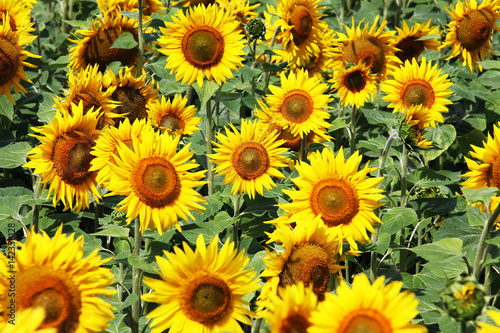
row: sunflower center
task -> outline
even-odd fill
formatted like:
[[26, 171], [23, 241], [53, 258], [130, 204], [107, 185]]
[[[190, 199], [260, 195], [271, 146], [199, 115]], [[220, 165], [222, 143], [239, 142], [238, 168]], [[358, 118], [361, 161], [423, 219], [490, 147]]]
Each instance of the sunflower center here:
[[223, 57], [224, 51], [224, 40], [220, 32], [213, 28], [208, 26], [202, 26], [193, 29], [186, 33], [182, 41], [182, 51], [187, 61], [195, 67], [202, 69], [214, 67], [219, 64]]
[[242, 179], [247, 180], [251, 180], [256, 179], [263, 175], [268, 170], [270, 163], [269, 156], [266, 149], [260, 144], [256, 142], [244, 142], [236, 148], [232, 158], [232, 164], [235, 170]]
[[[72, 101], [73, 104], [74, 102], [77, 106], [81, 101], [83, 105], [83, 114], [85, 115], [91, 108], [95, 111], [102, 107], [101, 103], [92, 93], [88, 92], [80, 92], [75, 95]], [[105, 124], [105, 117], [103, 112], [101, 112], [98, 121], [96, 129], [102, 129]], [[72, 108], [71, 103], [68, 107], [68, 111], [71, 116], [73, 116]]]
[[293, 135], [293, 134], [290, 127], [281, 130], [280, 135], [280, 139], [286, 140], [285, 141], [284, 146], [290, 149], [295, 150], [299, 148], [300, 148], [300, 142], [301, 138], [299, 134]]
[[342, 333], [392, 333], [393, 331], [390, 323], [386, 317], [375, 310], [364, 309], [360, 309], [351, 312], [343, 319], [338, 328], [337, 332]]
[[279, 333], [306, 333], [307, 329], [310, 325], [309, 321], [303, 316], [299, 313], [295, 313], [288, 316], [282, 321], [281, 326], [279, 330]]
[[175, 133], [184, 129], [184, 124], [182, 120], [178, 117], [174, 115], [169, 114], [162, 117], [160, 121], [161, 126], [165, 128], [168, 132]]
[[456, 28], [456, 35], [458, 40], [464, 48], [470, 51], [474, 51], [482, 47], [490, 38], [494, 24], [494, 18], [491, 12], [482, 8], [481, 10], [475, 10], [467, 15], [465, 15]]
[[89, 170], [91, 162], [94, 156], [90, 154], [93, 144], [92, 139], [84, 133], [77, 131], [73, 131], [64, 134], [55, 140], [53, 149], [52, 158], [57, 175], [65, 182], [72, 185], [78, 185], [83, 183], [88, 178], [90, 174]]
[[117, 87], [112, 95], [112, 99], [121, 103], [118, 107], [114, 109], [114, 113], [122, 114], [129, 118], [131, 124], [137, 119], [143, 119], [147, 118], [146, 100], [144, 96], [140, 93], [140, 90], [135, 88], [129, 87]]
[[287, 92], [285, 96], [282, 104], [280, 109], [282, 114], [285, 119], [291, 122], [298, 124], [302, 123], [308, 119], [313, 112], [313, 102], [309, 94], [302, 90], [292, 90]]
[[223, 320], [230, 309], [231, 301], [231, 291], [225, 281], [217, 277], [208, 275], [200, 275], [189, 283], [183, 295], [183, 311], [188, 318], [204, 325], [213, 325]]
[[434, 91], [431, 85], [427, 82], [423, 80], [413, 80], [408, 83], [404, 87], [402, 95], [402, 99], [406, 107], [409, 107], [415, 105], [422, 105], [428, 108], [432, 107], [434, 103], [435, 98]]
[[159, 208], [167, 206], [175, 202], [180, 195], [181, 187], [181, 182], [178, 174], [173, 165], [165, 159], [157, 156], [142, 158], [135, 166], [131, 173], [131, 181], [134, 192], [144, 204], [150, 207]]
[[317, 294], [323, 294], [327, 289], [328, 282], [329, 278], [328, 255], [327, 251], [322, 247], [313, 243], [306, 243], [297, 246], [293, 249], [289, 257], [286, 261], [280, 274], [280, 285], [283, 286], [296, 284], [301, 281], [307, 286], [312, 285], [313, 287], [313, 291]]
[[344, 51], [343, 56], [345, 61], [349, 63], [356, 64], [360, 62], [360, 61], [367, 65], [370, 69], [371, 73], [376, 74], [382, 71], [384, 64], [385, 60], [385, 56], [382, 48], [376, 38], [362, 38], [353, 41], [347, 45]]
[[190, 0], [190, 7], [194, 7], [200, 4], [205, 4], [203, 5], [207, 6], [211, 4], [215, 4], [216, 1], [214, 0]]
[[315, 185], [312, 192], [310, 200], [312, 210], [317, 215], [322, 214], [322, 219], [328, 226], [332, 227], [350, 223], [359, 210], [359, 200], [356, 193], [351, 184], [348, 183], [344, 180], [324, 179]]
[[41, 307], [45, 309], [46, 317], [41, 327], [44, 328], [49, 327], [58, 328], [59, 333], [74, 332], [78, 326], [81, 309], [81, 296], [76, 285], [70, 280], [65, 278], [66, 274], [62, 272], [58, 272], [49, 267], [41, 266], [43, 267], [33, 267], [19, 273], [17, 282], [18, 298], [18, 307], [22, 309], [33, 307]]
[[416, 60], [425, 49], [425, 45], [423, 41], [418, 41], [416, 37], [411, 36], [403, 39], [395, 46], [402, 51], [397, 51], [395, 54], [404, 64], [406, 60], [411, 61], [414, 57]]
[[309, 11], [304, 5], [299, 5], [294, 7], [291, 13], [289, 23], [293, 27], [291, 31], [293, 36], [295, 45], [299, 45], [303, 43], [307, 39], [311, 32], [313, 24], [313, 19]]
[[20, 61], [20, 53], [16, 46], [6, 39], [0, 37], [0, 85], [3, 85], [9, 82], [17, 73], [19, 67]]
[[367, 79], [362, 71], [356, 70], [345, 75], [344, 80], [344, 86], [350, 91], [355, 93], [358, 92], [362, 91], [366, 85]]
[[496, 159], [490, 167], [486, 174], [488, 186], [500, 188], [500, 159]]

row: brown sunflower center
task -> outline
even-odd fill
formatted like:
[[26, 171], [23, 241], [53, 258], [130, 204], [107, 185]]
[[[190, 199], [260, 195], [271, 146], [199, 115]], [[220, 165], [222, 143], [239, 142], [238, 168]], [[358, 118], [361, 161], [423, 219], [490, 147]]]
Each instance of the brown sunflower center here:
[[343, 319], [338, 328], [337, 332], [342, 333], [392, 333], [393, 331], [390, 323], [386, 317], [375, 310], [365, 309], [360, 309], [351, 312]]
[[59, 333], [71, 333], [77, 330], [81, 308], [81, 295], [76, 285], [66, 277], [68, 275], [64, 272], [57, 272], [51, 268], [42, 266], [43, 267], [33, 267], [19, 273], [17, 281], [17, 304], [18, 308], [23, 309], [31, 307], [41, 307], [45, 309], [46, 317], [41, 326], [43, 328], [51, 327], [57, 328]]
[[187, 61], [196, 68], [202, 69], [214, 67], [220, 63], [223, 57], [224, 51], [224, 40], [220, 32], [209, 26], [203, 26], [194, 28], [186, 33], [182, 41], [182, 51]]
[[118, 107], [114, 109], [114, 113], [122, 114], [129, 118], [131, 124], [137, 119], [143, 119], [147, 118], [146, 100], [144, 96], [140, 93], [140, 89], [124, 86], [126, 87], [117, 87], [112, 95], [112, 99], [121, 103]]
[[283, 129], [282, 129], [280, 133], [280, 137], [278, 138], [285, 140], [284, 146], [290, 149], [295, 150], [300, 148], [300, 142], [301, 138], [299, 134], [293, 135], [290, 127], [287, 128]]
[[57, 175], [65, 182], [69, 184], [76, 185], [83, 184], [92, 172], [89, 172], [90, 164], [94, 156], [90, 154], [93, 144], [92, 139], [84, 133], [79, 131], [73, 131], [64, 134], [56, 139], [53, 149], [52, 158]]
[[487, 186], [490, 187], [495, 187], [500, 188], [500, 159], [496, 159], [490, 166], [486, 173], [487, 181]]
[[208, 275], [201, 275], [190, 281], [183, 295], [183, 304], [182, 309], [188, 318], [204, 325], [213, 325], [224, 319], [230, 310], [231, 302], [231, 291], [225, 281], [217, 277]]
[[306, 333], [307, 329], [310, 325], [309, 321], [303, 316], [301, 314], [297, 313], [293, 313], [282, 320], [280, 330], [279, 328], [279, 333]]
[[266, 149], [260, 143], [254, 142], [244, 142], [237, 147], [232, 157], [232, 164], [235, 170], [242, 179], [247, 180], [252, 180], [260, 177], [268, 170], [270, 163], [269, 156]]
[[402, 98], [405, 106], [409, 107], [413, 105], [422, 105], [428, 108], [432, 107], [434, 103], [435, 99], [434, 91], [431, 85], [427, 81], [421, 80], [411, 80], [410, 82], [406, 83], [403, 89]]
[[180, 195], [181, 187], [181, 182], [178, 174], [173, 165], [165, 159], [157, 156], [142, 158], [135, 166], [131, 173], [131, 180], [133, 191], [143, 203], [150, 207], [159, 208], [169, 205], [175, 202]]
[[360, 38], [349, 43], [346, 47], [343, 54], [344, 60], [349, 63], [356, 64], [361, 61], [370, 68], [371, 73], [376, 74], [382, 71], [385, 61], [385, 56], [382, 48], [380, 44], [376, 38]]
[[3, 85], [9, 82], [12, 78], [16, 76], [19, 67], [20, 61], [20, 52], [16, 46], [6, 39], [0, 37], [0, 85]]
[[316, 215], [322, 214], [322, 218], [325, 223], [326, 224], [331, 227], [350, 223], [359, 210], [359, 200], [355, 190], [351, 187], [353, 186], [344, 180], [324, 179], [315, 185], [310, 198], [311, 208]]
[[309, 36], [311, 32], [313, 24], [313, 19], [309, 11], [304, 5], [299, 5], [294, 7], [291, 13], [289, 23], [293, 27], [291, 31], [293, 36], [295, 45], [299, 45], [303, 43]]
[[356, 93], [361, 91], [365, 88], [367, 81], [367, 77], [362, 71], [356, 70], [346, 74], [344, 77], [344, 86], [351, 92]]
[[317, 294], [323, 294], [327, 289], [329, 277], [328, 254], [326, 250], [319, 245], [312, 243], [306, 243], [297, 246], [293, 249], [289, 257], [286, 261], [280, 274], [280, 286], [283, 286], [296, 284], [301, 281], [307, 286], [312, 285], [313, 287], [313, 291]]
[[105, 71], [107, 65], [115, 61], [120, 61], [125, 66], [133, 66], [138, 56], [138, 46], [130, 49], [111, 48], [116, 39], [125, 32], [131, 33], [137, 42], [137, 32], [131, 29], [125, 29], [121, 27], [112, 27], [106, 29], [100, 30], [96, 35], [92, 36], [88, 42], [85, 51], [85, 58], [86, 62], [93, 65], [97, 64], [101, 72]]
[[[78, 105], [81, 101], [83, 105], [83, 114], [86, 114], [91, 108], [95, 111], [102, 107], [101, 103], [92, 93], [83, 91], [85, 92], [80, 92], [76, 94], [72, 101], [74, 103]], [[98, 121], [96, 129], [102, 129], [105, 124], [105, 117], [103, 112], [101, 112]], [[68, 112], [72, 117], [73, 115], [71, 103], [68, 108]]]
[[159, 124], [169, 132], [173, 133], [180, 132], [184, 129], [184, 122], [177, 116], [170, 114], [162, 117]]
[[306, 92], [302, 90], [291, 90], [285, 94], [282, 104], [280, 108], [282, 114], [285, 119], [291, 122], [298, 124], [302, 123], [308, 119], [313, 112], [314, 106], [311, 96]]
[[494, 25], [494, 18], [491, 12], [485, 9], [475, 10], [462, 18], [457, 25], [456, 32], [457, 39], [464, 48], [470, 51], [474, 51], [482, 47], [490, 38]]
[[402, 51], [397, 51], [395, 54], [404, 64], [406, 60], [411, 61], [414, 57], [416, 60], [425, 49], [425, 45], [423, 41], [418, 41], [416, 37], [411, 36], [401, 40], [395, 47]]
[[190, 6], [193, 7], [194, 7], [200, 4], [205, 4], [203, 5], [207, 6], [211, 4], [215, 4], [217, 2], [214, 0], [190, 0]]

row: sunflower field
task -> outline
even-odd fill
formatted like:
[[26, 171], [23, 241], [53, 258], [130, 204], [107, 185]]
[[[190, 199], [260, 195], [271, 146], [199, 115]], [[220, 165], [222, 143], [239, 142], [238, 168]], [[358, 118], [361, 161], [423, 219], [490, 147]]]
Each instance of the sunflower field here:
[[500, 332], [500, 58], [500, 0], [0, 0], [0, 333], [146, 333], [151, 332], [342, 333]]

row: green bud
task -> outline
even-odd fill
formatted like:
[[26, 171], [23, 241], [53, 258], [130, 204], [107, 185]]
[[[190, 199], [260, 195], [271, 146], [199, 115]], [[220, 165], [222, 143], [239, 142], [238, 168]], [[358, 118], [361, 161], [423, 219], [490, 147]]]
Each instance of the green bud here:
[[484, 289], [482, 285], [478, 284], [477, 280], [472, 276], [465, 277], [460, 277], [450, 280], [441, 294], [441, 297], [446, 309], [451, 317], [455, 318], [456, 320], [464, 322], [474, 320], [482, 311], [486, 303]]
[[256, 39], [263, 38], [266, 32], [266, 28], [265, 24], [262, 20], [257, 18], [253, 18], [247, 23], [245, 28], [247, 33], [252, 39]]

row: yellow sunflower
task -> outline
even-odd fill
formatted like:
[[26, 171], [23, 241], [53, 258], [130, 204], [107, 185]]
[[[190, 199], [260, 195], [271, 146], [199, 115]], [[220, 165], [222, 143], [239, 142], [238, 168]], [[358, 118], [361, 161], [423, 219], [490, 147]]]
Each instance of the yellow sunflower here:
[[59, 111], [50, 123], [41, 127], [32, 127], [33, 130], [42, 135], [32, 135], [40, 140], [41, 144], [32, 149], [27, 155], [30, 161], [23, 166], [35, 169], [33, 174], [39, 174], [44, 187], [50, 182], [48, 197], [53, 193], [53, 201], [54, 207], [60, 200], [64, 205], [64, 210], [69, 209], [78, 211], [89, 206], [89, 192], [97, 200], [101, 197], [96, 187], [96, 173], [89, 170], [93, 157], [90, 152], [100, 132], [97, 128], [98, 112], [92, 110], [83, 115], [83, 104], [81, 101], [78, 105], [72, 104], [73, 117], [64, 117]]
[[362, 61], [370, 69], [371, 73], [381, 76], [386, 75], [388, 68], [398, 64], [401, 61], [393, 54], [397, 51], [391, 41], [395, 32], [391, 30], [383, 32], [386, 26], [387, 22], [385, 18], [377, 29], [379, 17], [377, 15], [370, 29], [368, 22], [361, 31], [362, 20], [356, 28], [353, 17], [352, 22], [352, 28], [346, 27], [347, 35], [339, 32], [335, 42], [336, 47], [331, 49], [332, 55], [333, 66], [337, 68], [344, 67], [346, 63], [355, 65]]
[[[128, 67], [124, 69], [120, 69], [118, 77], [109, 69], [103, 77], [103, 89], [114, 89], [111, 95], [112, 100], [121, 104], [114, 109], [114, 113], [121, 115], [123, 118], [127, 117], [132, 124], [136, 119], [147, 119], [148, 113], [146, 106], [150, 101], [157, 98], [158, 92], [158, 83], [155, 90], [155, 82], [152, 77], [147, 83], [145, 71], [140, 77], [134, 76], [134, 67]], [[115, 121], [115, 126], [118, 124]], [[115, 119], [119, 121], [121, 119]]]
[[370, 70], [364, 63], [360, 62], [360, 63], [349, 68], [345, 68], [343, 67], [335, 71], [332, 79], [327, 82], [333, 83], [332, 90], [336, 90], [344, 106], [349, 105], [358, 107], [363, 107], [365, 102], [368, 100], [373, 100], [374, 93], [377, 93], [378, 87], [378, 80], [376, 76], [371, 74]]
[[180, 231], [179, 217], [188, 222], [188, 216], [194, 219], [191, 211], [201, 212], [204, 208], [200, 203], [206, 203], [204, 199], [194, 188], [205, 184], [205, 181], [201, 181], [206, 171], [189, 172], [198, 166], [192, 159], [194, 152], [189, 151], [189, 144], [183, 147], [180, 151], [176, 151], [180, 137], [173, 138], [167, 134], [162, 134], [152, 131], [144, 131], [139, 141], [132, 136], [132, 149], [123, 142], [119, 142], [116, 148], [118, 153], [113, 156], [115, 163], [108, 164], [119, 178], [114, 178], [105, 185], [112, 192], [107, 195], [122, 195], [126, 196], [118, 205], [118, 210], [127, 212], [127, 223], [139, 216], [142, 233], [148, 227], [153, 231], [157, 229], [160, 234], [174, 226]]
[[79, 104], [81, 100], [83, 104], [84, 114], [91, 108], [96, 111], [99, 110], [98, 129], [103, 129], [105, 126], [114, 125], [113, 119], [120, 116], [112, 111], [120, 104], [110, 98], [116, 87], [111, 87], [104, 91], [102, 85], [102, 74], [99, 70], [97, 65], [93, 66], [89, 65], [87, 68], [75, 74], [73, 71], [69, 71], [69, 75], [68, 82], [69, 90], [65, 90], [65, 98], [55, 99], [56, 107], [62, 112], [74, 116], [70, 105], [75, 104]]
[[[322, 14], [318, 12], [325, 7], [318, 7], [320, 0], [282, 0], [277, 2], [277, 8], [267, 5], [267, 12], [264, 12], [267, 29], [266, 38], [269, 42], [276, 28], [281, 29], [276, 38], [277, 43], [282, 44], [282, 50], [276, 50], [275, 52], [291, 65], [302, 67], [307, 65], [311, 57], [320, 52], [320, 46], [319, 42], [326, 23], [321, 21]], [[272, 23], [274, 15], [279, 18]]]
[[14, 324], [0, 324], [0, 333], [57, 333], [57, 328], [47, 328], [39, 329], [46, 317], [44, 308], [40, 307], [35, 308], [27, 308], [21, 311], [17, 311], [15, 318]]
[[435, 127], [433, 115], [429, 111], [429, 109], [422, 105], [415, 105], [408, 108], [405, 113], [405, 122], [409, 127], [409, 139], [412, 144], [417, 147], [423, 149], [427, 149], [432, 147], [432, 141], [423, 138], [422, 133], [431, 126]]
[[93, 171], [97, 172], [96, 181], [100, 186], [104, 185], [113, 178], [117, 177], [109, 164], [116, 164], [115, 157], [116, 157], [117, 147], [121, 141], [122, 142], [132, 148], [132, 141], [141, 141], [141, 137], [143, 133], [153, 129], [148, 124], [146, 120], [136, 120], [132, 125], [127, 117], [116, 127], [111, 127], [107, 128], [99, 135], [91, 152], [95, 157], [92, 159], [89, 171]]
[[272, 94], [268, 94], [263, 98], [264, 102], [259, 100], [258, 103], [263, 111], [256, 110], [256, 117], [264, 117], [261, 112], [267, 113], [273, 119], [270, 121], [283, 128], [290, 128], [292, 135], [299, 135], [302, 137], [319, 128], [330, 128], [332, 125], [324, 120], [330, 117], [326, 110], [329, 108], [328, 103], [333, 99], [327, 94], [328, 86], [314, 77], [309, 77], [308, 72], [303, 70], [299, 70], [296, 74], [292, 72], [287, 76], [283, 73], [281, 76], [281, 87], [271, 85], [269, 88]]
[[310, 288], [306, 288], [302, 282], [297, 283], [299, 284], [289, 285], [281, 289], [279, 294], [273, 295], [264, 305], [268, 310], [262, 312], [262, 316], [269, 324], [271, 329], [271, 333], [279, 333], [306, 332], [310, 324], [309, 319], [312, 312], [316, 309], [318, 302], [317, 296]]
[[450, 55], [446, 60], [459, 56], [464, 66], [468, 66], [471, 73], [478, 67], [481, 72], [483, 67], [476, 62], [485, 59], [485, 54], [491, 57], [492, 49], [490, 43], [490, 39], [492, 35], [493, 29], [500, 30], [495, 21], [500, 17], [500, 1], [496, 0], [485, 0], [478, 4], [477, 0], [467, 0], [464, 2], [458, 1], [455, 9], [451, 4], [450, 10], [446, 9], [453, 20], [448, 24], [449, 30], [446, 36], [446, 39], [441, 48], [451, 46], [452, 50]]
[[270, 222], [275, 222], [276, 230], [271, 234], [267, 234], [270, 238], [268, 243], [277, 242], [282, 244], [284, 251], [269, 252], [263, 260], [267, 267], [260, 275], [267, 280], [261, 291], [260, 300], [265, 302], [278, 293], [279, 287], [284, 287], [302, 282], [307, 287], [311, 287], [314, 293], [322, 300], [328, 289], [328, 284], [331, 274], [339, 272], [342, 267], [337, 264], [340, 259], [339, 252], [342, 244], [335, 236], [330, 233], [318, 217], [308, 218], [305, 223], [297, 224], [293, 230], [289, 225], [294, 221], [293, 216], [284, 217]]
[[417, 307], [419, 302], [411, 291], [400, 292], [403, 284], [400, 280], [384, 285], [384, 277], [379, 277], [372, 285], [365, 274], [355, 275], [351, 289], [346, 282], [342, 281], [335, 294], [327, 294], [325, 301], [319, 304], [317, 311], [312, 313], [310, 319], [311, 325], [307, 331], [311, 333], [320, 333], [377, 332], [385, 332], [402, 333], [406, 332], [421, 333], [428, 332], [423, 325], [412, 324], [411, 322], [418, 313]]
[[16, 273], [14, 273], [16, 284], [16, 311], [24, 311], [28, 309], [43, 308], [46, 315], [40, 328], [56, 328], [58, 332], [72, 333], [77, 332], [87, 333], [104, 331], [108, 326], [108, 322], [115, 317], [112, 311], [113, 307], [99, 296], [110, 296], [115, 294], [115, 290], [106, 288], [114, 282], [113, 275], [109, 269], [101, 266], [112, 259], [101, 259], [97, 249], [84, 259], [84, 240], [83, 235], [74, 240], [74, 234], [68, 235], [62, 234], [62, 224], [52, 239], [44, 232], [38, 234], [28, 231], [25, 244], [17, 243], [15, 259]]
[[276, 186], [271, 177], [285, 178], [278, 168], [286, 166], [285, 157], [281, 155], [288, 149], [279, 147], [283, 144], [283, 140], [277, 140], [277, 132], [269, 134], [266, 130], [260, 130], [259, 125], [250, 121], [242, 120], [241, 127], [241, 133], [231, 124], [232, 131], [226, 127], [226, 135], [217, 132], [216, 138], [220, 143], [212, 142], [218, 148], [214, 148], [215, 154], [208, 155], [217, 166], [213, 171], [224, 176], [223, 185], [232, 184], [231, 193], [235, 194], [240, 193], [246, 193], [253, 199], [256, 192], [263, 196], [264, 187], [268, 190]]
[[260, 288], [255, 271], [245, 268], [249, 261], [243, 251], [239, 252], [235, 249], [235, 245], [227, 240], [219, 251], [218, 248], [219, 238], [214, 238], [206, 248], [202, 234], [197, 239], [195, 252], [184, 242], [184, 253], [180, 248], [174, 247], [175, 253], [164, 252], [168, 260], [158, 256], [156, 258], [160, 271], [161, 280], [145, 277], [143, 282], [155, 291], [144, 295], [141, 299], [161, 304], [148, 314], [146, 318], [154, 318], [152, 333], [163, 332], [169, 329], [170, 333], [187, 332], [193, 333], [210, 332], [243, 332], [238, 322], [251, 325], [250, 317], [254, 314], [248, 309], [249, 303], [243, 300], [244, 296], [255, 291]]
[[372, 211], [381, 206], [380, 199], [384, 198], [380, 193], [384, 191], [376, 188], [384, 178], [367, 178], [368, 174], [378, 168], [369, 168], [368, 162], [362, 170], [358, 170], [362, 158], [357, 151], [345, 161], [342, 147], [338, 152], [336, 158], [331, 150], [325, 148], [322, 152], [315, 152], [309, 155], [310, 164], [303, 162], [297, 163], [295, 167], [300, 176], [291, 180], [298, 186], [299, 190], [282, 190], [294, 202], [279, 205], [286, 211], [293, 214], [291, 219], [298, 224], [304, 223], [319, 215], [326, 226], [329, 233], [338, 238], [348, 242], [353, 250], [357, 250], [356, 240], [363, 243], [370, 241], [366, 230], [374, 233], [373, 224], [380, 223], [380, 219]]
[[[98, 6], [100, 11], [106, 15], [110, 13], [115, 16], [119, 16], [121, 11], [132, 12], [138, 12], [139, 2], [138, 0], [98, 0]], [[165, 10], [165, 8], [161, 1], [157, 0], [144, 0], [143, 3], [144, 8], [143, 13], [143, 19], [149, 20], [150, 16], [155, 13], [159, 13]]]
[[0, 17], [2, 17], [2, 25], [3, 23], [3, 14], [8, 14], [8, 21], [10, 25], [11, 31], [12, 31], [18, 34], [28, 34], [36, 30], [33, 28], [34, 22], [31, 21], [31, 12], [30, 8], [26, 6], [23, 2], [18, 1], [6, 0], [0, 0]]
[[70, 49], [69, 57], [71, 61], [69, 65], [73, 71], [77, 71], [85, 69], [89, 65], [98, 65], [99, 71], [104, 72], [107, 66], [113, 62], [120, 61], [123, 66], [137, 66], [139, 58], [137, 46], [130, 49], [111, 48], [115, 40], [124, 33], [130, 33], [137, 42], [137, 21], [118, 14], [114, 19], [109, 15], [104, 15], [104, 19], [98, 18], [92, 20], [91, 29], [76, 30], [76, 34], [80, 34], [84, 37], [79, 40], [67, 39], [78, 45]]
[[244, 41], [243, 36], [239, 30], [239, 22], [227, 12], [214, 5], [198, 5], [187, 10], [187, 15], [182, 11], [178, 11], [176, 15], [172, 17], [173, 23], [165, 22], [166, 28], [159, 27], [164, 36], [158, 39], [159, 44], [163, 47], [158, 50], [167, 56], [165, 68], [172, 69], [171, 73], [176, 72], [176, 80], [191, 84], [196, 81], [201, 88], [203, 84], [204, 75], [209, 81], [215, 80], [219, 85], [227, 79], [233, 77], [232, 71], [242, 66]]
[[165, 131], [171, 135], [191, 135], [196, 131], [201, 130], [197, 127], [201, 122], [201, 118], [194, 116], [196, 112], [196, 107], [192, 105], [187, 106], [188, 98], [176, 95], [167, 101], [163, 95], [160, 100], [155, 99], [150, 101], [146, 106], [151, 124], [155, 127]]
[[245, 26], [250, 20], [257, 17], [259, 13], [251, 11], [261, 5], [257, 2], [256, 4], [250, 6], [249, 1], [247, 0], [217, 0], [216, 2], [219, 7], [226, 11], [230, 13], [230, 15], [237, 19], [240, 23], [239, 27], [242, 33], [246, 35]]
[[499, 333], [500, 331], [500, 320], [500, 312], [492, 310], [488, 310], [487, 312], [488, 316], [492, 318], [497, 326], [495, 326], [482, 322], [476, 322], [476, 324], [480, 327], [477, 329], [477, 333]]
[[446, 105], [453, 103], [445, 97], [452, 95], [452, 91], [448, 89], [452, 84], [447, 74], [441, 75], [441, 69], [437, 70], [437, 64], [432, 66], [431, 61], [426, 61], [425, 57], [423, 57], [420, 66], [416, 59], [412, 59], [412, 62], [406, 61], [404, 65], [400, 68], [395, 69], [392, 73], [393, 79], [385, 81], [381, 83], [381, 90], [387, 94], [382, 100], [390, 102], [389, 107], [394, 108], [394, 112], [403, 112], [412, 105], [422, 105], [426, 107], [432, 116], [431, 126], [435, 127], [435, 122], [445, 122], [442, 113], [448, 112]]
[[10, 90], [13, 85], [16, 95], [20, 91], [27, 93], [27, 91], [20, 82], [21, 79], [30, 83], [33, 82], [25, 76], [24, 66], [35, 68], [37, 67], [26, 62], [25, 61], [27, 57], [39, 58], [41, 57], [24, 50], [23, 47], [32, 42], [37, 37], [27, 34], [19, 34], [13, 31], [12, 30], [10, 22], [10, 15], [7, 13], [2, 13], [2, 23], [0, 26], [0, 96], [5, 94], [14, 105], [15, 103]]
[[[426, 49], [433, 50], [438, 50], [441, 44], [440, 39], [441, 32], [438, 26], [430, 27], [431, 21], [431, 20], [424, 24], [416, 23], [410, 29], [406, 21], [403, 21], [403, 29], [396, 27], [397, 34], [394, 40], [393, 44], [400, 51], [396, 51], [395, 55], [400, 59], [402, 64], [407, 60], [411, 62], [414, 57], [417, 61], [422, 52]], [[418, 39], [432, 35], [438, 35], [438, 37], [422, 40]]]

